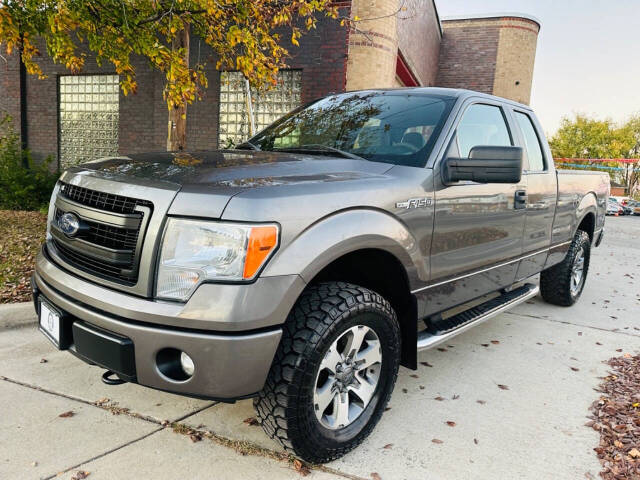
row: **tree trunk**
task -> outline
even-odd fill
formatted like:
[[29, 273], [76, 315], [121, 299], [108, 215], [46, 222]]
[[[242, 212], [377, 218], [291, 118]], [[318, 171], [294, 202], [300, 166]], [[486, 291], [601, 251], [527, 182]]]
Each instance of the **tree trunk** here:
[[[187, 106], [186, 102], [183, 106], [171, 108], [169, 112], [168, 121], [167, 151], [181, 151], [186, 149], [186, 142]], [[180, 32], [172, 42], [172, 48], [177, 49], [184, 48], [185, 52], [185, 61], [188, 68], [189, 65], [189, 50], [190, 38], [189, 31], [190, 29], [187, 23], [184, 29]]]

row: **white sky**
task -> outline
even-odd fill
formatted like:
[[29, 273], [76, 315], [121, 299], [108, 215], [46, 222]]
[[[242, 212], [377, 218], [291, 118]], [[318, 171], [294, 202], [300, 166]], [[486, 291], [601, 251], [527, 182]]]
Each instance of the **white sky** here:
[[542, 27], [539, 37], [534, 73], [531, 104], [540, 119], [547, 134], [554, 134], [562, 116], [570, 116], [574, 113], [584, 113], [600, 118], [611, 118], [619, 123], [635, 113], [640, 113], [640, 0], [435, 0], [441, 17], [456, 15], [515, 12], [533, 15], [541, 21]]

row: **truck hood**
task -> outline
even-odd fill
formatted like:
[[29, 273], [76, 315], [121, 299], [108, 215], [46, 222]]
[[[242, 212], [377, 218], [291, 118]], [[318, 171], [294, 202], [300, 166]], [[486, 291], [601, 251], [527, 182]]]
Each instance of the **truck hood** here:
[[389, 164], [332, 157], [276, 152], [224, 150], [218, 151], [184, 152], [166, 152], [135, 154], [121, 157], [106, 158], [83, 164], [79, 167], [101, 177], [107, 177], [117, 181], [136, 183], [143, 182], [147, 184], [151, 181], [160, 184], [174, 184], [179, 191], [169, 211], [170, 214], [220, 218], [227, 204], [232, 197], [249, 189], [276, 188], [285, 185], [312, 183], [343, 182], [359, 180], [369, 177], [378, 177], [393, 166]]

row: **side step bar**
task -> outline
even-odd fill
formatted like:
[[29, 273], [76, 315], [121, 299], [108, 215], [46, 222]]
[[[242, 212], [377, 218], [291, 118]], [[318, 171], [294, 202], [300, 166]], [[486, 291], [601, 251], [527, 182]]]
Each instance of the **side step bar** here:
[[456, 315], [450, 319], [453, 323], [459, 322], [461, 326], [443, 333], [432, 333], [427, 330], [422, 331], [418, 333], [417, 347], [418, 351], [425, 350], [436, 346], [465, 331], [531, 298], [537, 295], [539, 291], [539, 287], [532, 284], [526, 284], [504, 294]]

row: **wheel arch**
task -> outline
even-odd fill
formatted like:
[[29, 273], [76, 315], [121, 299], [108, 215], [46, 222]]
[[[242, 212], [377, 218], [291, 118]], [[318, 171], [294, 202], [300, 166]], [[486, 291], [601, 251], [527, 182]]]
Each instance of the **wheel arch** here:
[[589, 236], [591, 242], [593, 242], [594, 238], [596, 224], [597, 210], [597, 199], [594, 192], [589, 192], [581, 200], [576, 211], [577, 222], [576, 223], [577, 227], [573, 233], [572, 239], [578, 230], [585, 231]]
[[350, 282], [370, 289], [383, 296], [390, 302], [398, 317], [402, 334], [402, 365], [415, 369], [417, 365], [417, 306], [415, 297], [411, 292], [411, 277], [428, 278], [424, 259], [412, 234], [402, 222], [385, 212], [372, 209], [353, 209], [334, 214], [313, 224], [296, 237], [275, 256], [265, 270], [264, 276], [286, 275], [294, 273], [300, 275], [307, 284], [336, 280]]

